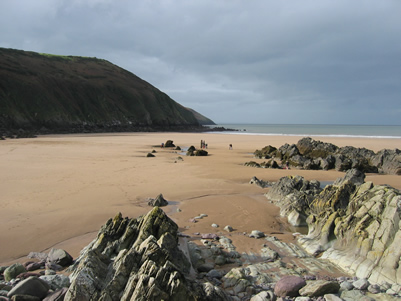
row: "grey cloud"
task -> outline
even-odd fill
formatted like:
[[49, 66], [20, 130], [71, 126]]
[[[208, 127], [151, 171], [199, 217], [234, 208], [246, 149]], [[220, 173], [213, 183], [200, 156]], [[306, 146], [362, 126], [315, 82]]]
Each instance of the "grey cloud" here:
[[3, 0], [0, 4], [0, 46], [35, 51], [70, 55], [94, 56], [106, 59], [136, 74], [167, 93], [175, 100], [202, 113], [218, 122], [321, 123], [356, 123], [399, 124], [401, 85], [400, 39], [401, 21], [399, 17], [401, 2], [396, 0], [380, 1], [254, 1], [188, 1], [184, 0], [168, 1], [55, 0], [19, 1]]

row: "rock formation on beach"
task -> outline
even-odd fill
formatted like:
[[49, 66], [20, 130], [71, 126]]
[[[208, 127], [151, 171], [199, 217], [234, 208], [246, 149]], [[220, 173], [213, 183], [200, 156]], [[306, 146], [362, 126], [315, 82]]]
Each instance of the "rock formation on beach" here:
[[318, 183], [312, 183], [298, 176], [283, 177], [266, 193], [266, 197], [281, 208], [281, 214], [287, 217], [291, 224], [308, 224], [308, 235], [299, 237], [299, 243], [309, 253], [331, 261], [349, 273], [358, 277], [367, 279], [373, 283], [384, 283], [397, 284], [401, 283], [401, 230], [400, 226], [401, 214], [401, 194], [399, 190], [385, 185], [375, 185], [371, 182], [364, 182], [364, 174], [354, 169], [348, 171], [344, 178], [338, 180], [332, 184], [320, 189]]
[[355, 168], [363, 172], [370, 173], [381, 173], [401, 175], [401, 150], [397, 149], [391, 150], [385, 149], [376, 153], [365, 148], [356, 148], [351, 146], [339, 147], [332, 144], [318, 141], [308, 137], [299, 140], [297, 144], [284, 144], [278, 149], [270, 145], [254, 152], [255, 157], [261, 159], [270, 159], [267, 162], [259, 163], [252, 161], [244, 164], [248, 166], [270, 168], [283, 168], [287, 166], [302, 169], [326, 170], [333, 169], [340, 171], [345, 171]]
[[[394, 300], [400, 297], [401, 288], [398, 284], [389, 282], [379, 284], [371, 283], [365, 278], [360, 279], [346, 276], [337, 277], [341, 272], [331, 263], [308, 254], [294, 243], [286, 243], [255, 229], [248, 235], [249, 239], [256, 239], [261, 242], [259, 252], [239, 253], [225, 232], [185, 235], [178, 232], [178, 227], [158, 206], [145, 215], [135, 218], [122, 217], [121, 213], [110, 219], [101, 228], [96, 238], [82, 250], [80, 256], [72, 262], [72, 258], [64, 250], [53, 250], [49, 253], [31, 253], [30, 257], [37, 260], [0, 269], [6, 279], [0, 282], [0, 300], [117, 300], [201, 300], [234, 301], [249, 300], [253, 301], [266, 300], [330, 300]], [[315, 193], [315, 183], [307, 184], [298, 178], [293, 188], [305, 187], [303, 193]], [[201, 214], [197, 219], [207, 221], [208, 214]], [[320, 238], [310, 236], [309, 239], [321, 242]], [[348, 180], [340, 185], [346, 185], [352, 183]], [[62, 270], [69, 266], [62, 274], [56, 272]], [[33, 272], [43, 268], [46, 272]], [[389, 261], [385, 265], [390, 271]]]
[[105, 132], [118, 131], [193, 130], [206, 130], [200, 125], [209, 124], [215, 124], [210, 119], [191, 109], [186, 108], [173, 100], [169, 96], [135, 75], [103, 59], [74, 56], [61, 56], [10, 49], [0, 48], [0, 108], [0, 137], [5, 136], [28, 137], [35, 133]]

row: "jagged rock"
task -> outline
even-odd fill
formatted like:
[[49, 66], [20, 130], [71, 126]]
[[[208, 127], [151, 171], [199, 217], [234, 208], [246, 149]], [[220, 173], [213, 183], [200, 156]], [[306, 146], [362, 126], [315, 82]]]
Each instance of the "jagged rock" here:
[[146, 157], [155, 157], [155, 155], [151, 153], [147, 153]]
[[384, 173], [401, 175], [401, 150], [397, 149], [391, 150], [386, 149], [379, 151], [372, 159], [372, 161], [373, 165], [377, 166], [380, 171]]
[[287, 165], [303, 169], [321, 169], [328, 170], [334, 168], [339, 171], [346, 171], [353, 168], [358, 169], [363, 172], [374, 173], [381, 172], [395, 174], [401, 174], [401, 151], [397, 149], [393, 150], [382, 150], [376, 154], [371, 150], [363, 148], [356, 148], [351, 146], [339, 147], [332, 144], [314, 140], [310, 136], [299, 140], [297, 144], [290, 145], [286, 144], [282, 145], [279, 149], [273, 151], [272, 146], [267, 146], [261, 150], [256, 150], [254, 153], [256, 158], [263, 158], [270, 159], [271, 161], [259, 164], [255, 162], [249, 162], [245, 165], [257, 167], [268, 167], [277, 168], [272, 164], [278, 160]]
[[322, 157], [326, 157], [331, 154], [335, 153], [338, 149], [338, 147], [330, 143], [324, 143], [320, 141], [313, 140], [312, 138], [308, 137], [299, 140], [296, 145], [299, 151], [303, 156], [307, 155], [314, 158]]
[[307, 216], [306, 221], [308, 225], [308, 235], [299, 236], [298, 240], [308, 253], [315, 255], [322, 254], [322, 259], [327, 259], [338, 265], [343, 269], [360, 278], [366, 278], [373, 283], [379, 283], [386, 281], [398, 284], [401, 280], [401, 267], [398, 263], [401, 258], [401, 230], [399, 226], [401, 218], [401, 196], [398, 190], [388, 186], [374, 185], [370, 182], [361, 184], [364, 175], [356, 170], [350, 170], [343, 179], [336, 181], [336, 185], [328, 185], [319, 193], [314, 193], [320, 190], [314, 184], [312, 190], [307, 190], [308, 184], [300, 177], [296, 176], [283, 178], [271, 187], [266, 197], [280, 207], [280, 214], [287, 217], [294, 224], [298, 219], [297, 214]]
[[168, 201], [164, 199], [163, 195], [161, 194], [160, 194], [154, 199], [149, 198], [148, 205], [154, 207], [161, 207], [166, 206], [168, 205]]
[[53, 291], [66, 287], [67, 288], [69, 287], [70, 283], [69, 277], [59, 274], [55, 274], [57, 275], [48, 275], [38, 277], [42, 280], [43, 280], [48, 283], [48, 284]]
[[60, 249], [56, 249], [52, 248], [47, 257], [47, 263], [50, 263], [59, 265], [63, 267], [69, 266], [73, 261], [73, 257], [64, 250]]
[[311, 281], [307, 283], [304, 287], [299, 290], [299, 294], [303, 296], [307, 296], [312, 297], [322, 296], [326, 294], [337, 294], [340, 288], [340, 284], [335, 281], [317, 280], [315, 281]]
[[269, 145], [260, 150], [256, 150], [254, 153], [255, 157], [262, 159], [267, 159], [271, 158], [271, 156], [275, 151], [276, 153], [277, 148], [273, 147], [274, 146]]
[[299, 293], [300, 289], [304, 287], [306, 285], [306, 281], [301, 277], [295, 276], [284, 276], [275, 284], [274, 291], [275, 295], [276, 295], [280, 297], [284, 297], [288, 296], [291, 297], [295, 297], [299, 295]]
[[340, 186], [348, 182], [352, 183], [356, 185], [362, 184], [364, 183], [365, 175], [364, 173], [357, 169], [354, 169], [354, 168], [347, 171], [344, 177], [340, 178], [339, 178], [332, 184], [335, 185]]
[[15, 278], [20, 274], [26, 272], [26, 271], [25, 267], [21, 264], [20, 263], [16, 263], [12, 265], [5, 269], [4, 273], [3, 273], [5, 281], [9, 281]]
[[15, 295], [27, 295], [36, 297], [42, 299], [46, 296], [50, 288], [48, 284], [44, 281], [36, 277], [30, 277], [20, 282], [8, 292], [7, 297], [11, 298]]
[[100, 230], [97, 238], [83, 250], [76, 262], [71, 268], [72, 272], [70, 276], [71, 284], [65, 297], [65, 301], [74, 300], [158, 300], [162, 299], [177, 300], [195, 300], [195, 295], [185, 276], [189, 271], [189, 263], [185, 256], [178, 247], [178, 227], [159, 207], [155, 207], [145, 216], [134, 219], [123, 218], [119, 213], [114, 219], [110, 219]]

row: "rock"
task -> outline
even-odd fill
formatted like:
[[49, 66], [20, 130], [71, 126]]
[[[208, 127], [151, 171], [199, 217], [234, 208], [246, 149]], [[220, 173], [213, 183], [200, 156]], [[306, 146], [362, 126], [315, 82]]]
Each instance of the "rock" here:
[[340, 289], [343, 290], [352, 290], [354, 287], [352, 283], [348, 281], [345, 281], [340, 284]]
[[361, 290], [365, 290], [369, 287], [369, 283], [368, 280], [363, 278], [364, 279], [359, 279], [353, 282], [353, 285], [356, 289]]
[[214, 265], [213, 264], [205, 263], [203, 264], [202, 264], [196, 269], [200, 272], [205, 272], [207, 273], [214, 269]]
[[164, 143], [164, 147], [175, 147], [174, 142], [173, 144], [173, 140], [167, 140], [165, 144]]
[[231, 232], [235, 230], [229, 225], [228, 225], [224, 227], [224, 230], [228, 232]]
[[250, 233], [252, 234], [249, 234], [249, 237], [258, 239], [261, 238], [265, 237], [265, 234], [262, 232], [258, 230], [254, 230]]
[[274, 300], [273, 292], [269, 291], [263, 291], [253, 296], [252, 297], [250, 300], [251, 301], [267, 301]]
[[340, 284], [335, 281], [317, 280], [315, 281], [311, 281], [307, 283], [304, 287], [299, 290], [299, 294], [303, 296], [315, 297], [322, 296], [326, 294], [336, 294], [338, 293], [340, 288]]
[[271, 158], [272, 155], [275, 151], [276, 153], [277, 148], [273, 147], [274, 146], [269, 145], [260, 150], [256, 150], [254, 153], [255, 157], [259, 158], [260, 159], [267, 159]]
[[36, 277], [30, 277], [20, 282], [11, 290], [9, 292], [7, 295], [10, 298], [14, 296], [15, 295], [27, 295], [36, 297], [42, 299], [46, 296], [50, 288], [48, 284], [44, 281]]
[[48, 275], [38, 277], [42, 280], [43, 280], [48, 283], [48, 284], [53, 291], [66, 287], [68, 288], [70, 284], [70, 280], [68, 276], [63, 275], [59, 274], [55, 274], [57, 275]]
[[349, 170], [348, 170], [343, 178], [339, 178], [332, 184], [335, 185], [340, 186], [348, 182], [352, 183], [356, 185], [362, 184], [364, 183], [365, 175], [365, 174], [357, 169], [351, 169]]
[[56, 249], [52, 248], [48, 255], [47, 259], [47, 263], [50, 263], [59, 265], [63, 267], [69, 266], [73, 261], [73, 257], [64, 250], [60, 249]]
[[43, 301], [63, 301], [67, 292], [68, 288], [63, 287], [63, 288], [60, 289], [52, 293], [46, 297]]
[[148, 204], [149, 206], [156, 207], [156, 206], [159, 207], [167, 206], [168, 205], [168, 201], [164, 199], [163, 195], [161, 194], [160, 194], [154, 199], [149, 199]]
[[324, 300], [327, 301], [343, 301], [343, 299], [338, 296], [334, 294], [325, 294], [324, 296]]
[[25, 267], [21, 264], [20, 263], [16, 263], [12, 265], [5, 269], [4, 273], [3, 273], [5, 281], [9, 281], [16, 278], [19, 274], [26, 272], [26, 271]]
[[199, 149], [195, 151], [194, 154], [196, 156], [208, 156], [208, 152], [207, 151], [202, 149]]
[[27, 271], [32, 271], [40, 269], [43, 269], [45, 266], [45, 262], [43, 261], [39, 261], [41, 262], [32, 262], [28, 264], [25, 266]]
[[201, 234], [201, 238], [204, 239], [211, 239], [215, 240], [219, 239], [219, 236], [217, 234], [211, 233], [207, 233], [205, 234]]
[[146, 157], [154, 157], [156, 156], [152, 153], [147, 153]]
[[291, 297], [295, 297], [299, 295], [299, 290], [305, 286], [306, 284], [305, 280], [301, 277], [295, 276], [284, 276], [275, 284], [274, 291], [275, 295], [280, 297], [284, 297], [288, 296]]
[[381, 289], [379, 285], [375, 284], [370, 284], [372, 285], [369, 285], [367, 290], [371, 293], [373, 294], [377, 294], [381, 292]]
[[226, 264], [226, 260], [225, 256], [221, 255], [218, 255], [215, 259], [215, 264], [217, 265], [221, 265], [219, 266]]
[[210, 278], [222, 279], [221, 278], [223, 277], [223, 273], [221, 271], [213, 269], [211, 269], [207, 272], [206, 276]]
[[262, 188], [266, 188], [272, 185], [270, 183], [266, 181], [260, 180], [256, 177], [254, 176], [250, 181], [249, 183], [252, 184], [256, 185]]
[[213, 223], [211, 226], [214, 228], [218, 228], [220, 226], [217, 224]]

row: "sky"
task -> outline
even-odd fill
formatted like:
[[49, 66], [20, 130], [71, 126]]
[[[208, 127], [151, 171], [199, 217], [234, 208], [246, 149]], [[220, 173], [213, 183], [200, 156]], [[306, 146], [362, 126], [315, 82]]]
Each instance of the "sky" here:
[[167, 94], [178, 103], [196, 110], [217, 123], [306, 124], [356, 124], [401, 125], [401, 0], [288, 0], [284, 1], [262, 0], [50, 0], [0, 0], [0, 47], [55, 54], [95, 57], [105, 59], [135, 74]]

